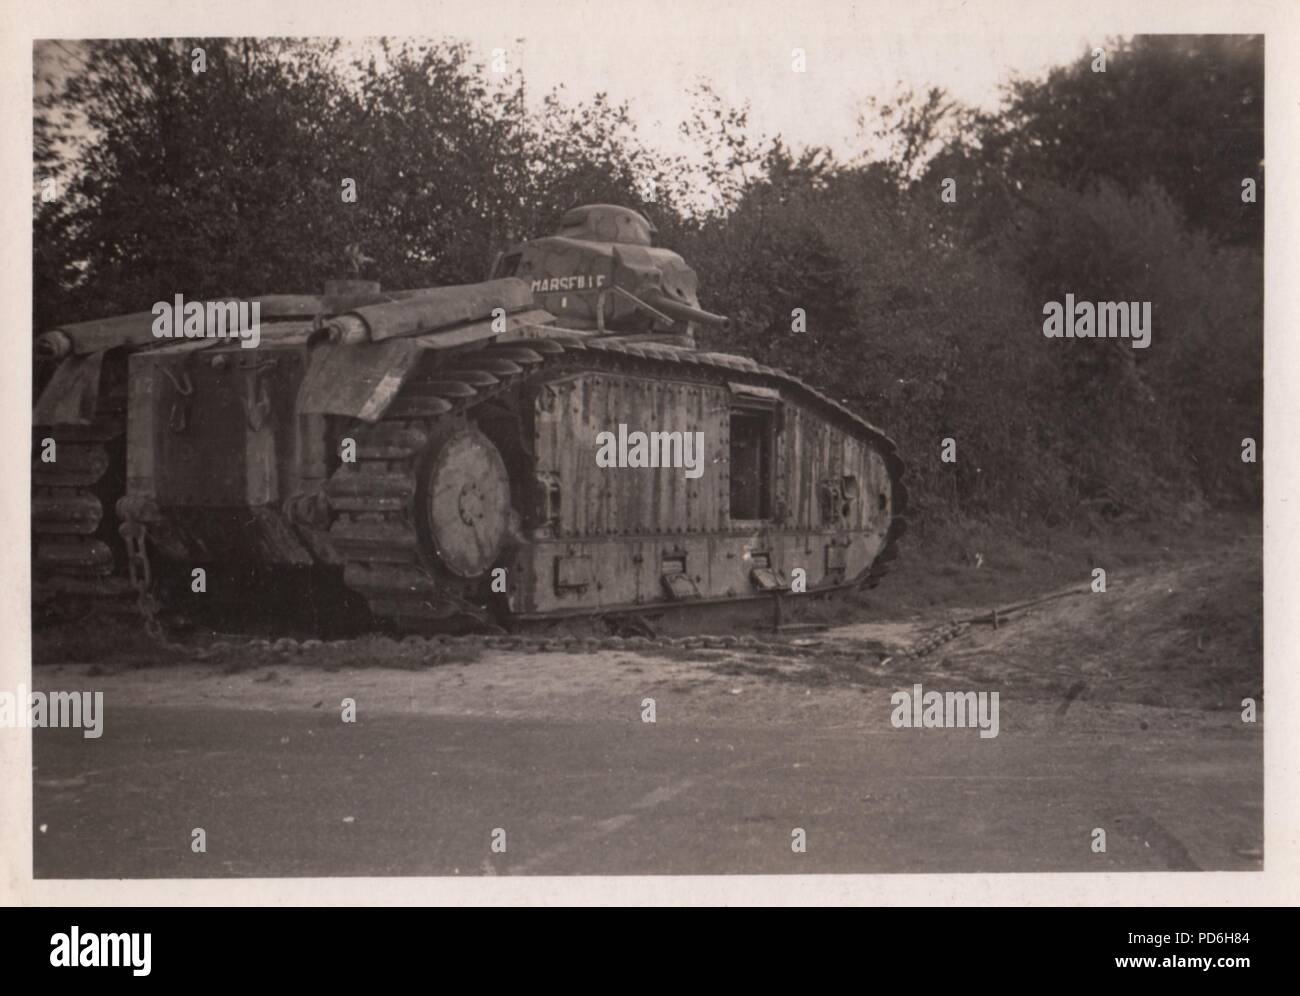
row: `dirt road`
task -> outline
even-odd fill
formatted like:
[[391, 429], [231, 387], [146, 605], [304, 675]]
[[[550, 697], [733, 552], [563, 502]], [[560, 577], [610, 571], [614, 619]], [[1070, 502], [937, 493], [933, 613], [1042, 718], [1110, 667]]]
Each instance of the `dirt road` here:
[[[1112, 573], [1106, 592], [1068, 597], [1028, 610], [998, 630], [980, 625], [923, 658], [897, 653], [940, 622], [981, 606], [952, 606], [887, 622], [849, 621], [818, 635], [796, 656], [757, 655], [740, 649], [524, 653], [443, 648], [366, 636], [291, 654], [239, 648], [197, 665], [126, 645], [81, 663], [47, 639], [33, 675], [35, 688], [104, 691], [104, 736], [89, 740], [73, 729], [35, 732], [35, 874], [40, 877], [482, 874], [1256, 869], [1262, 866], [1262, 674], [1257, 648], [1258, 547], [1240, 542], [1230, 549]], [[999, 693], [998, 735], [982, 739], [977, 729], [896, 729], [891, 694], [918, 684], [927, 689]], [[1244, 698], [1257, 700], [1257, 722], [1242, 721]], [[195, 827], [206, 831], [206, 852], [190, 847]], [[344, 722], [344, 700], [355, 701], [355, 722]]]

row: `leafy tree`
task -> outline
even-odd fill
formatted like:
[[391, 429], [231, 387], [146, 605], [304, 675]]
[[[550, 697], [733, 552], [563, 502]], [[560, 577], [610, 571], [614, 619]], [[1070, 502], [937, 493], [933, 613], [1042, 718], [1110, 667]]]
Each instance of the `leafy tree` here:
[[[1008, 87], [1006, 106], [996, 115], [979, 116], [977, 143], [984, 170], [1001, 171], [1024, 184], [1038, 178], [1080, 190], [1102, 179], [1133, 195], [1152, 181], [1166, 190], [1189, 223], [1220, 242], [1262, 248], [1263, 128], [1264, 117], [1263, 38], [1243, 35], [1197, 36], [1145, 35], [1108, 42], [1105, 72], [1093, 72], [1090, 51], [1068, 66], [1052, 69], [1044, 80], [1015, 79]], [[1243, 203], [1241, 196], [1243, 178], [1256, 179], [1260, 203]]]
[[[504, 245], [553, 230], [568, 207], [602, 200], [640, 207], [700, 274], [703, 305], [734, 317], [732, 332], [707, 331], [705, 346], [736, 350], [802, 375], [892, 433], [910, 461], [914, 506], [930, 522], [967, 517], [1060, 523], [1103, 513], [1160, 514], [1199, 494], [1259, 496], [1240, 471], [1240, 438], [1262, 431], [1262, 206], [1240, 203], [1241, 178], [1262, 179], [1262, 40], [1146, 37], [1111, 44], [1106, 74], [1092, 73], [1088, 56], [1037, 81], [1015, 80], [999, 113], [963, 108], [938, 89], [863, 106], [864, 153], [848, 160], [753, 133], [747, 106], [730, 107], [705, 84], [682, 133], [699, 147], [696, 163], [662, 157], [638, 135], [630, 109], [602, 95], [576, 105], [556, 91], [531, 110], [522, 76], [493, 77], [459, 44], [438, 41], [384, 42], [358, 59], [340, 44], [293, 40], [202, 39], [89, 42], [73, 50], [80, 62], [64, 78], [37, 80], [34, 174], [57, 179], [61, 196], [46, 202], [34, 188], [35, 327], [147, 308], [161, 298], [317, 291], [326, 278], [358, 272], [396, 288], [477, 281]], [[1084, 300], [1152, 301], [1153, 346], [1044, 339], [1042, 307], [1069, 292]], [[958, 439], [958, 464], [938, 462], [940, 440]], [[940, 199], [943, 179], [956, 179], [956, 204]], [[193, 73], [194, 48], [204, 48], [206, 72]], [[343, 179], [355, 181], [356, 201], [343, 200]]]
[[[66, 190], [57, 204], [36, 204], [37, 329], [59, 319], [123, 313], [177, 293], [194, 296], [264, 293], [269, 287], [304, 288], [326, 252], [317, 238], [323, 181], [312, 174], [311, 164], [324, 157], [326, 133], [318, 126], [338, 96], [335, 81], [326, 68], [329, 46], [258, 40], [194, 39], [89, 42], [83, 66], [47, 99], [47, 107], [73, 107], [78, 116], [37, 122], [45, 142], [67, 141], [71, 132], [86, 132], [76, 163], [65, 163]], [[205, 50], [206, 72], [192, 72], [194, 48]], [[62, 243], [44, 241], [51, 227], [66, 233]]]

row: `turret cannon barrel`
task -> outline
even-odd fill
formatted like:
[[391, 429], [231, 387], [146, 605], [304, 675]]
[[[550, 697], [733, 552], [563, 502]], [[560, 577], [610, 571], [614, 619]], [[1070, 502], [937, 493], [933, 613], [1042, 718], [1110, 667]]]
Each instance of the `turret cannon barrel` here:
[[704, 310], [674, 299], [658, 291], [651, 291], [643, 296], [646, 304], [675, 320], [696, 323], [728, 330], [731, 326], [730, 318]]

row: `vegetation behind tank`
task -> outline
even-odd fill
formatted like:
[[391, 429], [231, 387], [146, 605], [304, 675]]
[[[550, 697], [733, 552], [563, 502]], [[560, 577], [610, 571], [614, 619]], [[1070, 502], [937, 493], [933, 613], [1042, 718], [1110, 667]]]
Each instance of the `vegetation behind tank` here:
[[[957, 106], [942, 93], [904, 94], [889, 109], [866, 105], [855, 157], [793, 147], [748, 132], [746, 112], [700, 90], [697, 115], [685, 124], [690, 163], [661, 152], [661, 137], [636, 131], [624, 110], [608, 101], [525, 103], [522, 78], [499, 82], [457, 46], [391, 47], [387, 63], [347, 68], [347, 54], [314, 42], [204, 39], [209, 68], [201, 86], [192, 85], [188, 40], [92, 43], [67, 95], [37, 89], [36, 176], [57, 178], [63, 195], [48, 204], [35, 195], [35, 328], [140, 309], [176, 290], [192, 297], [318, 287], [320, 276], [350, 269], [398, 288], [479, 281], [499, 248], [556, 227], [571, 204], [605, 202], [639, 205], [708, 287], [710, 307], [735, 319], [734, 331], [701, 330], [702, 344], [740, 351], [803, 376], [889, 428], [910, 459], [914, 517], [921, 530], [972, 519], [999, 526], [1093, 529], [1099, 519], [1155, 519], [1206, 500], [1259, 499], [1261, 475], [1238, 459], [1242, 437], [1262, 438], [1262, 38], [1145, 38], [1116, 44], [1106, 78], [1111, 129], [1089, 129], [1098, 105], [1087, 55], [1041, 79], [1016, 82], [999, 117]], [[1059, 350], [1040, 335], [1042, 303], [1064, 293], [1152, 300], [1162, 346], [1141, 356]], [[60, 143], [60, 107], [70, 98], [88, 108], [81, 143]], [[1259, 179], [1259, 202], [1244, 205], [1238, 193], [1243, 176]], [[960, 211], [937, 196], [943, 177], [956, 179]], [[957, 464], [937, 461], [941, 439], [958, 440]], [[1232, 119], [1234, 143], [1219, 142], [1213, 121]], [[356, 181], [355, 203], [340, 198], [342, 178]], [[805, 311], [806, 331], [791, 332], [793, 310]]]

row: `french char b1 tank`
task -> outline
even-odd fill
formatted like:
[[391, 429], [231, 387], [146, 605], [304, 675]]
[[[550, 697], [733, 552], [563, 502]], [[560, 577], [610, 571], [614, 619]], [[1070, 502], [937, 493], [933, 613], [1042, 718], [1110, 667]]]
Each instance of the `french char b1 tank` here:
[[680, 604], [727, 603], [789, 590], [796, 576], [814, 593], [876, 583], [904, 528], [902, 466], [891, 440], [857, 415], [794, 377], [744, 358], [696, 349], [695, 328], [729, 321], [700, 308], [695, 274], [677, 254], [654, 245], [654, 227], [627, 208], [595, 204], [568, 211], [558, 234], [524, 243], [498, 256], [485, 283], [390, 293], [362, 280], [333, 281], [322, 295], [269, 295], [249, 302], [259, 335], [237, 339], [220, 306], [183, 307], [170, 334], [154, 311], [53, 329], [37, 338], [37, 361], [53, 368], [34, 408], [33, 567], [37, 587], [95, 594], [141, 586], [157, 569], [307, 567], [335, 572], [385, 625], [408, 629], [589, 614], [659, 611]]

